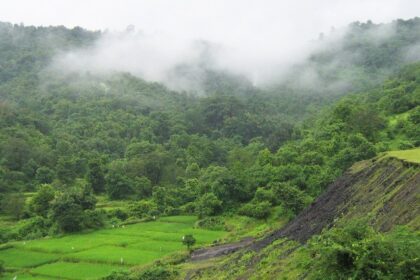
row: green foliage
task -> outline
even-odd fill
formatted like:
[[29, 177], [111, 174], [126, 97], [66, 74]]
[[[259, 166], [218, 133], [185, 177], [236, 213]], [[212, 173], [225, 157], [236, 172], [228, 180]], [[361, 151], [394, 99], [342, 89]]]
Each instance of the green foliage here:
[[70, 190], [62, 193], [59, 193], [52, 202], [51, 209], [51, 217], [57, 224], [60, 230], [64, 232], [73, 232], [80, 231], [84, 225], [88, 227], [98, 227], [103, 224], [103, 214], [93, 211], [96, 203], [96, 199], [93, 195], [90, 187], [85, 185], [85, 186], [79, 189]]
[[78, 203], [74, 196], [68, 193], [63, 193], [56, 197], [52, 204], [52, 217], [56, 222], [61, 230], [65, 232], [73, 232], [78, 231], [82, 229], [83, 214], [83, 210], [82, 206]]
[[40, 216], [46, 217], [50, 208], [51, 208], [51, 203], [53, 200], [55, 196], [55, 191], [53, 187], [50, 185], [44, 184], [40, 186], [39, 186], [38, 190], [31, 200], [29, 207], [36, 214]]
[[100, 193], [104, 191], [105, 189], [105, 182], [104, 173], [100, 163], [95, 161], [93, 161], [89, 163], [88, 168], [89, 168], [88, 175], [88, 181], [90, 184], [92, 188], [95, 193]]
[[217, 196], [212, 193], [206, 193], [197, 201], [196, 206], [196, 211], [198, 215], [200, 218], [208, 216], [217, 215], [215, 214], [221, 213], [220, 212], [222, 208], [222, 203], [217, 197]]
[[177, 275], [178, 277], [178, 272], [172, 268], [171, 268], [167, 266], [160, 265], [156, 265], [156, 266], [151, 267], [140, 273], [140, 274], [137, 279], [140, 280], [168, 280], [175, 279]]
[[[274, 86], [270, 89], [256, 89], [247, 79], [224, 72], [205, 71], [204, 96], [172, 92], [161, 84], [148, 82], [126, 73], [98, 76], [87, 73], [68, 74], [50, 71], [46, 68], [57, 52], [92, 46], [101, 34], [77, 28], [53, 27], [29, 27], [0, 23], [0, 182], [0, 193], [3, 211], [17, 219], [23, 219], [21, 229], [2, 235], [2, 239], [44, 236], [50, 233], [100, 227], [105, 223], [104, 216], [120, 220], [142, 218], [159, 214], [194, 213], [201, 217], [240, 212], [251, 217], [266, 218], [275, 206], [284, 209], [284, 215], [296, 214], [355, 162], [373, 157], [379, 152], [417, 147], [420, 143], [419, 117], [420, 67], [418, 63], [404, 67], [404, 51], [418, 40], [419, 19], [395, 21], [392, 26], [398, 31], [378, 43], [368, 35], [380, 31], [382, 27], [369, 22], [352, 24], [340, 44], [313, 53], [307, 63], [297, 67], [297, 73], [279, 87]], [[96, 200], [91, 191], [97, 194], [105, 193], [111, 200], [122, 200], [130, 206], [128, 210], [111, 210], [107, 215], [95, 209]], [[295, 85], [307, 71], [320, 77], [320, 82], [309, 89]], [[38, 190], [29, 200], [29, 212], [21, 193]], [[388, 73], [393, 74], [382, 83]]]
[[293, 213], [297, 213], [303, 209], [307, 205], [308, 205], [311, 200], [311, 198], [303, 192], [296, 187], [288, 183], [272, 183], [272, 189], [275, 197], [282, 206], [287, 210], [289, 210]]
[[24, 212], [25, 204], [26, 200], [23, 194], [21, 193], [13, 193], [5, 195], [1, 201], [1, 208], [3, 212], [13, 217], [14, 219], [19, 220], [22, 216]]
[[224, 219], [221, 217], [207, 217], [198, 221], [197, 226], [204, 229], [215, 230], [217, 230], [222, 231], [226, 229], [225, 222], [224, 224]]
[[188, 250], [191, 250], [191, 247], [196, 243], [196, 239], [190, 234], [186, 234], [188, 235], [184, 235], [182, 239], [182, 243], [186, 246], [187, 246]]
[[126, 198], [134, 193], [134, 184], [131, 178], [127, 177], [123, 169], [123, 162], [118, 162], [111, 166], [106, 176], [106, 189], [108, 196], [112, 199], [119, 199]]
[[418, 233], [402, 228], [395, 230], [391, 233], [383, 234], [376, 232], [362, 221], [358, 221], [347, 224], [344, 228], [335, 228], [325, 233], [318, 237], [314, 237], [309, 243], [307, 250], [311, 257], [311, 261], [307, 265], [311, 272], [308, 279], [416, 279], [420, 269], [418, 258], [419, 247], [417, 241], [419, 237]]
[[159, 214], [157, 204], [152, 201], [142, 200], [131, 204], [128, 209], [131, 217], [132, 216], [138, 218], [142, 218], [146, 217], [155, 216]]
[[269, 216], [271, 207], [270, 203], [266, 201], [262, 201], [264, 202], [253, 202], [246, 204], [239, 209], [239, 213], [243, 215], [244, 215], [258, 219], [265, 219]]
[[52, 183], [55, 176], [55, 174], [53, 170], [48, 167], [44, 166], [42, 166], [36, 170], [35, 178], [39, 183], [44, 184], [48, 184]]

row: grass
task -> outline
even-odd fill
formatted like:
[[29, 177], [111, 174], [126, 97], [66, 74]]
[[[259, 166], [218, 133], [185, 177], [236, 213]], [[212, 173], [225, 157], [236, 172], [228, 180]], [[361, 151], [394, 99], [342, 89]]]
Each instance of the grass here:
[[140, 250], [153, 251], [158, 250], [156, 251], [165, 252], [172, 252], [184, 249], [184, 245], [180, 242], [168, 241], [145, 240], [135, 244], [130, 245], [130, 248], [135, 248]]
[[76, 252], [93, 248], [103, 245], [118, 245], [119, 242], [123, 243], [127, 243], [131, 240], [127, 237], [124, 241], [120, 236], [107, 236], [99, 234], [96, 232], [92, 232], [94, 233], [86, 234], [70, 235], [60, 238], [43, 239], [23, 242], [14, 243], [14, 246], [20, 248], [24, 248], [29, 250], [45, 252], [56, 253], [69, 253]]
[[408, 162], [416, 163], [420, 163], [420, 148], [416, 148], [416, 149], [405, 150], [395, 151], [388, 152], [387, 155], [391, 157], [397, 158]]
[[194, 228], [197, 218], [190, 216], [163, 217], [157, 221], [140, 223], [113, 228], [109, 228], [81, 234], [73, 234], [55, 238], [47, 238], [35, 240], [14, 242], [7, 244], [14, 247], [8, 249], [0, 250], [0, 260], [4, 260], [6, 269], [18, 269], [10, 279], [17, 275], [23, 276], [17, 279], [64, 279], [97, 279], [107, 275], [115, 269], [127, 269], [131, 266], [147, 264], [177, 252], [185, 252], [186, 248], [182, 243], [182, 235], [193, 234], [197, 241], [197, 246], [209, 244], [226, 236], [226, 231], [216, 231]]
[[43, 276], [43, 275], [51, 277], [72, 279], [98, 279], [106, 276], [110, 274], [114, 271], [122, 270], [125, 269], [119, 266], [104, 264], [80, 263], [62, 262], [54, 263], [38, 267], [30, 271], [34, 274]]
[[14, 248], [9, 248], [11, 249], [0, 250], [0, 260], [4, 262], [4, 266], [10, 268], [19, 268], [32, 267], [51, 262], [56, 260], [60, 257], [54, 254], [44, 253], [26, 250]]
[[16, 278], [16, 280], [55, 280], [56, 278], [46, 276], [32, 275], [28, 273], [17, 274], [15, 273], [7, 273], [3, 275], [2, 274], [2, 278], [0, 275], [0, 280], [11, 280]]
[[161, 252], [155, 249], [150, 251], [146, 250], [141, 250], [137, 248], [133, 248], [129, 247], [127, 248], [112, 246], [104, 246], [93, 249], [72, 254], [67, 255], [66, 257], [76, 261], [94, 262], [107, 263], [129, 265], [136, 265], [145, 264], [153, 261], [164, 256], [170, 252]]
[[180, 223], [193, 224], [196, 222], [197, 218], [194, 216], [170, 216], [166, 217], [163, 217], [159, 219], [159, 221], [164, 222]]

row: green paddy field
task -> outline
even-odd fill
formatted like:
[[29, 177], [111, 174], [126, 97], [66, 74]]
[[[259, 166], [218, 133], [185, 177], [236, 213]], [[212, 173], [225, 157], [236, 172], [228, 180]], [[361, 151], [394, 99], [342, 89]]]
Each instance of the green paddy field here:
[[59, 238], [49, 238], [36, 240], [13, 242], [2, 246], [0, 253], [0, 260], [4, 262], [7, 272], [1, 279], [19, 280], [26, 279], [98, 279], [118, 270], [127, 270], [133, 266], [147, 264], [156, 260], [187, 249], [182, 244], [182, 236], [186, 234], [193, 234], [197, 241], [198, 246], [207, 244], [224, 237], [227, 233], [223, 231], [215, 231], [193, 228], [197, 217], [189, 216], [174, 216], [161, 218], [157, 221], [140, 223], [112, 228], [104, 229], [89, 233], [69, 235]]

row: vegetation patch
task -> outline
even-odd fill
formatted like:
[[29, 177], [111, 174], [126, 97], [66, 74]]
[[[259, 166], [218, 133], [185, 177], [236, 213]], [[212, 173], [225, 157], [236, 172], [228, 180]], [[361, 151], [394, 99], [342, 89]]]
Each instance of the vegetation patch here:
[[9, 248], [11, 249], [0, 250], [0, 261], [4, 261], [4, 266], [8, 268], [21, 268], [34, 267], [43, 264], [55, 261], [60, 257], [55, 254], [51, 254], [47, 253], [37, 252], [15, 248]]
[[419, 164], [420, 164], [420, 148], [416, 148], [418, 149], [403, 150], [397, 151], [393, 151], [387, 152], [387, 155], [391, 157], [397, 158], [405, 161], [414, 163]]
[[139, 265], [151, 262], [162, 257], [169, 252], [160, 251], [158, 247], [157, 249], [151, 251], [147, 250], [141, 250], [137, 248], [127, 248], [112, 246], [104, 246], [72, 254], [66, 255], [64, 259], [87, 262], [110, 263], [114, 264], [127, 265]]
[[84, 263], [62, 262], [57, 262], [55, 263], [49, 264], [38, 267], [31, 270], [33, 274], [52, 277], [60, 279], [62, 278], [67, 279], [87, 279], [98, 279], [106, 276], [110, 274], [114, 271], [118, 271], [125, 270], [125, 268], [120, 266], [105, 264]]

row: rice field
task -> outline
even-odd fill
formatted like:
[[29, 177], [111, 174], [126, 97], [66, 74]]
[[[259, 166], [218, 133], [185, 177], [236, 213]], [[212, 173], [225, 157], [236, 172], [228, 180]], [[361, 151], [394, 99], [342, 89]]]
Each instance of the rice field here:
[[204, 245], [226, 236], [226, 232], [220, 231], [213, 231], [193, 228], [197, 218], [190, 216], [161, 217], [158, 221], [141, 223], [113, 228], [102, 229], [91, 233], [67, 235], [60, 238], [51, 238], [10, 243], [11, 247], [0, 251], [0, 258], [8, 272], [3, 275], [0, 279], [14, 279], [18, 280], [27, 279], [98, 279], [118, 270], [128, 270], [131, 266], [147, 264], [173, 253], [187, 250], [182, 244], [182, 236], [186, 234], [193, 234], [197, 241], [197, 245]]

